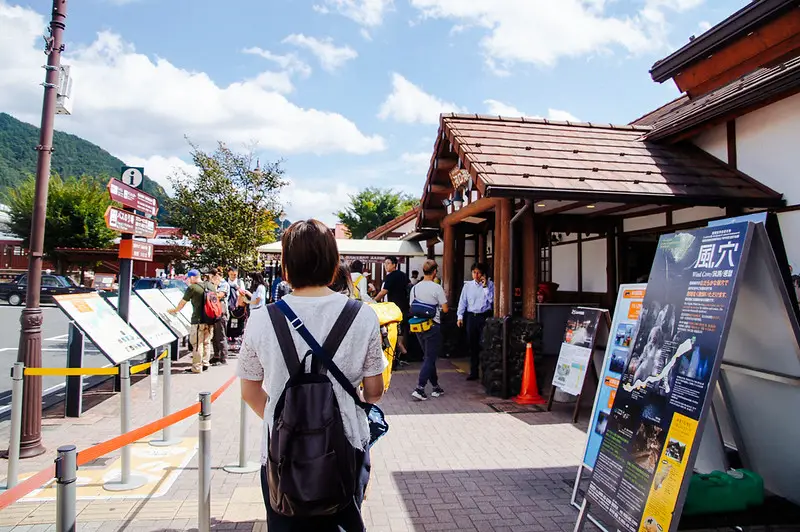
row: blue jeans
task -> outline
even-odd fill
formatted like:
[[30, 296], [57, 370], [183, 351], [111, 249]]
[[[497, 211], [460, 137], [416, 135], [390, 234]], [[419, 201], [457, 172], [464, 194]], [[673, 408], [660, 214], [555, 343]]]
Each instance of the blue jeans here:
[[436, 362], [441, 353], [443, 343], [440, 324], [434, 323], [432, 327], [427, 331], [416, 333], [424, 354], [423, 364], [420, 372], [418, 384], [420, 388], [424, 388], [429, 381], [433, 387], [438, 387], [438, 377], [436, 367]]

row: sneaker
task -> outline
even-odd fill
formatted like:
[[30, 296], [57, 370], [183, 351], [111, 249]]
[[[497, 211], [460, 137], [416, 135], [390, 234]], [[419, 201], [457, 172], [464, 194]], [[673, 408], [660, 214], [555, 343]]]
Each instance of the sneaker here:
[[443, 389], [441, 387], [437, 386], [435, 387], [434, 387], [432, 391], [431, 396], [435, 398], [440, 397], [445, 393]]
[[424, 390], [425, 389], [418, 388], [413, 391], [411, 395], [414, 399], [421, 401], [424, 401], [428, 399], [428, 398]]

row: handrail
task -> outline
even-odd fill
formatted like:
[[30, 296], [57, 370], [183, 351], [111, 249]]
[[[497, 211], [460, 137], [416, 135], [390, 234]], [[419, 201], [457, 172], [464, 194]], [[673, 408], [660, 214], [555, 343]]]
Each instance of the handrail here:
[[[105, 455], [128, 445], [160, 430], [167, 426], [172, 425], [184, 420], [200, 411], [200, 404], [196, 403], [191, 406], [143, 426], [86, 449], [78, 453], [77, 462], [78, 466], [84, 465]], [[0, 510], [4, 509], [28, 494], [42, 486], [55, 477], [55, 465], [50, 465], [14, 487], [0, 494]], [[211, 399], [213, 404], [229, 387], [237, 378], [234, 374], [223, 385], [212, 394]]]
[[[85, 376], [108, 375], [115, 375], [119, 374], [119, 367], [115, 367], [97, 368], [24, 368], [24, 375], [29, 376]], [[159, 361], [167, 356], [169, 350], [164, 350], [157, 359], [139, 364], [130, 368], [130, 373], [135, 374], [140, 373], [148, 369], [154, 361]]]

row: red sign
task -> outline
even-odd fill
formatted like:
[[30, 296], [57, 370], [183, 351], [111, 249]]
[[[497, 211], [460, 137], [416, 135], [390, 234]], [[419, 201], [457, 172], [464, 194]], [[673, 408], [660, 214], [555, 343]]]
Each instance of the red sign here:
[[158, 203], [156, 198], [124, 183], [118, 179], [112, 178], [109, 182], [107, 186], [111, 200], [121, 203], [124, 207], [129, 207], [142, 212], [150, 216], [157, 216], [159, 208]]
[[108, 228], [123, 233], [150, 238], [155, 237], [157, 225], [155, 221], [114, 207], [109, 206], [105, 214], [105, 220]]
[[154, 249], [153, 244], [136, 240], [121, 240], [120, 242], [118, 255], [120, 259], [130, 259], [142, 261], [153, 261]]

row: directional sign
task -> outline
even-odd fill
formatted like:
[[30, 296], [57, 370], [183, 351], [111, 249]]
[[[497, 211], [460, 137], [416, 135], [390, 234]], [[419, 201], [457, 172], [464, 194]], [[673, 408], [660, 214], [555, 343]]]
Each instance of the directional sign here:
[[119, 258], [124, 259], [130, 259], [142, 261], [153, 261], [154, 249], [153, 244], [136, 240], [121, 240], [119, 247]]
[[121, 170], [121, 181], [126, 184], [135, 188], [139, 188], [143, 185], [144, 171], [144, 167], [133, 167], [123, 166]]
[[142, 212], [150, 216], [157, 216], [159, 208], [158, 203], [156, 198], [118, 180], [112, 177], [107, 186], [111, 200], [121, 203], [124, 207], [129, 207]]
[[111, 206], [109, 206], [105, 214], [106, 225], [110, 229], [124, 233], [150, 238], [155, 237], [157, 225], [155, 221]]

